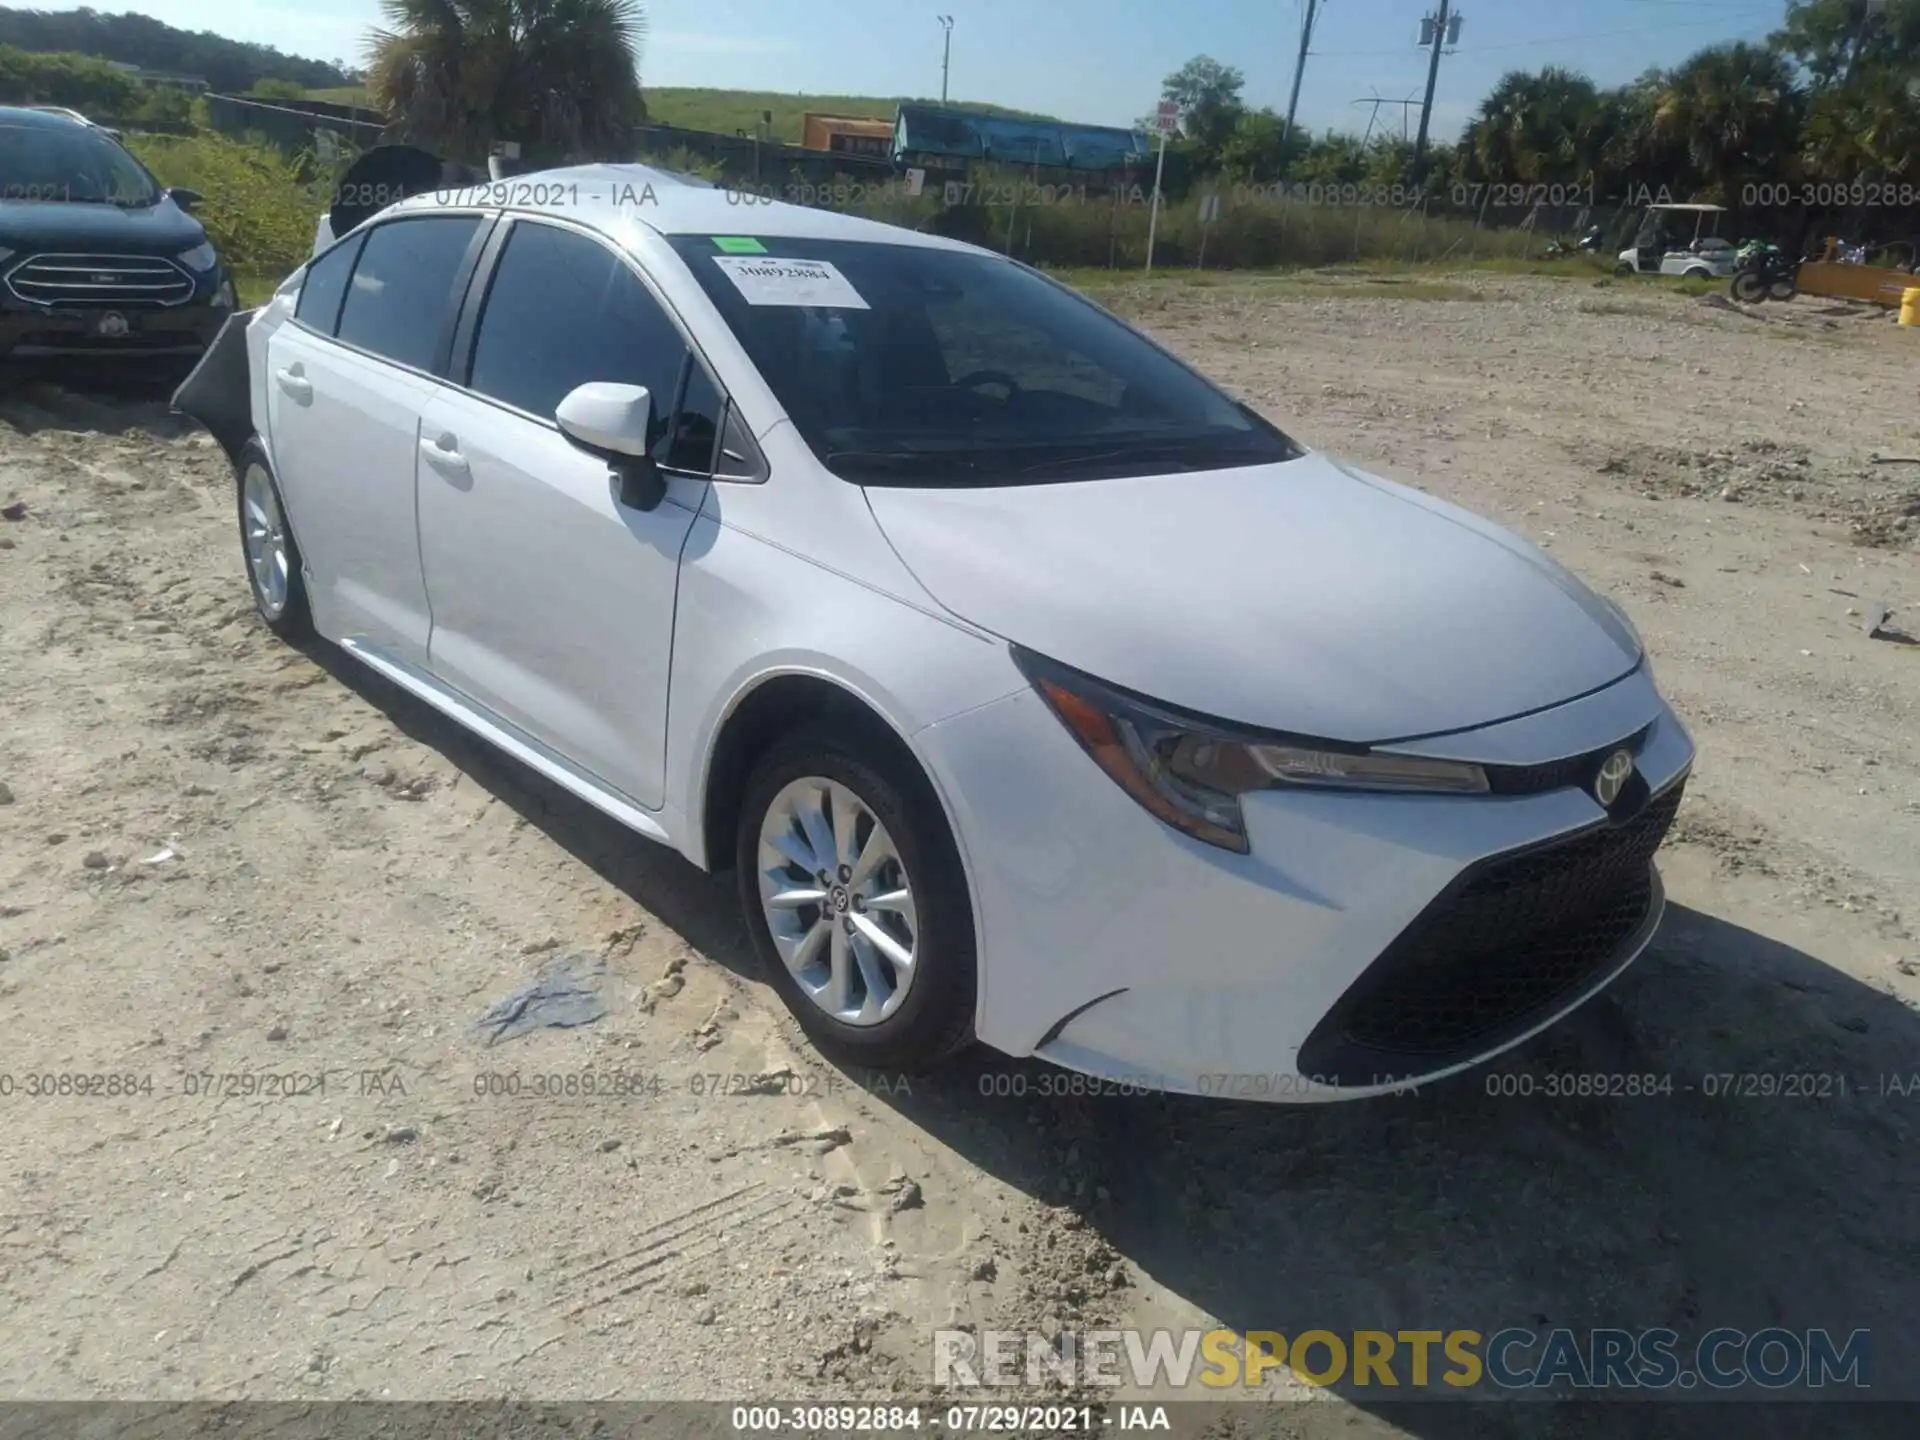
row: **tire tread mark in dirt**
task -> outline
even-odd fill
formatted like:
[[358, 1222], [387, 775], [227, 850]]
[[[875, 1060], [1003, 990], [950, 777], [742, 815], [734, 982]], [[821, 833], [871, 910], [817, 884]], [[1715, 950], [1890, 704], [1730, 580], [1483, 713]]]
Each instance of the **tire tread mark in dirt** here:
[[673, 1262], [701, 1259], [723, 1252], [729, 1232], [744, 1224], [756, 1224], [802, 1203], [796, 1195], [766, 1195], [766, 1182], [755, 1181], [723, 1196], [639, 1230], [635, 1237], [652, 1236], [643, 1244], [608, 1257], [561, 1278], [570, 1287], [599, 1286], [601, 1292], [584, 1299], [565, 1312], [568, 1318], [659, 1284], [681, 1268], [661, 1269]]

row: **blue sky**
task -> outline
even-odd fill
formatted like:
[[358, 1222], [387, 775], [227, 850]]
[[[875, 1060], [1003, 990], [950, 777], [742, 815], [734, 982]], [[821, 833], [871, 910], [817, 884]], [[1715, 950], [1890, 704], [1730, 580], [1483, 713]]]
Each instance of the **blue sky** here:
[[[833, 93], [938, 95], [941, 53], [940, 11], [955, 16], [952, 93], [1095, 123], [1125, 123], [1152, 110], [1162, 76], [1201, 52], [1243, 69], [1249, 102], [1284, 108], [1297, 50], [1302, 0], [930, 0], [665, 0], [649, 0], [650, 37], [640, 67], [645, 83]], [[1434, 121], [1436, 134], [1451, 138], [1502, 72], [1554, 63], [1581, 69], [1601, 83], [1618, 82], [1722, 40], [1763, 37], [1779, 25], [1786, 0], [1458, 0], [1466, 22], [1460, 49], [1443, 60]], [[1417, 97], [1425, 84], [1425, 55], [1413, 45], [1429, 0], [1325, 0], [1300, 101], [1303, 121], [1313, 128], [1364, 128], [1368, 111], [1350, 103], [1360, 96]], [[321, 58], [360, 59], [366, 30], [378, 19], [376, 0], [146, 0], [128, 7], [187, 28], [203, 28]], [[1398, 126], [1399, 107], [1381, 110], [1381, 124]]]

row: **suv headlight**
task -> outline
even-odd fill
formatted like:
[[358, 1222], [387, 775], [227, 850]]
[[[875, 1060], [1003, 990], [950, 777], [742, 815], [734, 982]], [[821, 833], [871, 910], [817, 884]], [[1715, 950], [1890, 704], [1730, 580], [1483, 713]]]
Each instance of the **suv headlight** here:
[[204, 242], [178, 255], [177, 260], [188, 269], [198, 272], [203, 272], [213, 269], [218, 262], [217, 251], [210, 242]]
[[1016, 646], [1012, 655], [1051, 709], [1096, 763], [1139, 804], [1167, 824], [1205, 842], [1244, 854], [1250, 850], [1239, 797], [1249, 792], [1285, 787], [1430, 794], [1485, 794], [1489, 789], [1487, 774], [1479, 765], [1380, 753], [1357, 746], [1231, 731], [1214, 722], [1141, 700]]

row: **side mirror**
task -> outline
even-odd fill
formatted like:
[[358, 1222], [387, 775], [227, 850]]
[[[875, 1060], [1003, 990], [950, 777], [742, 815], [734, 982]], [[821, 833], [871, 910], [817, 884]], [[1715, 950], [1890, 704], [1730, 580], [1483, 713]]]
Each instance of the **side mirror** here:
[[620, 504], [642, 512], [656, 509], [665, 499], [666, 484], [649, 452], [652, 409], [650, 392], [644, 387], [592, 381], [573, 390], [556, 406], [555, 419], [562, 433], [577, 447], [607, 460], [620, 482]]
[[199, 192], [186, 187], [172, 187], [166, 192], [168, 196], [181, 210], [190, 212], [204, 200], [204, 196]]

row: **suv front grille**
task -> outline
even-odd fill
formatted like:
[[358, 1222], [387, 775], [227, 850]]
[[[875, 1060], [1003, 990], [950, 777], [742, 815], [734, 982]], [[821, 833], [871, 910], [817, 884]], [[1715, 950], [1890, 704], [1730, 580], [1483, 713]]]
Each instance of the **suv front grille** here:
[[18, 263], [7, 273], [7, 288], [20, 300], [43, 305], [126, 308], [144, 305], [174, 305], [189, 299], [195, 289], [193, 279], [179, 266], [166, 257], [86, 254], [39, 254]]
[[1301, 1048], [1299, 1069], [1334, 1084], [1362, 1086], [1439, 1071], [1464, 1062], [1528, 1029], [1602, 975], [1646, 919], [1653, 900], [1652, 858], [1673, 823], [1684, 789], [1679, 783], [1645, 806], [1636, 817], [1559, 842], [1482, 862], [1424, 911], [1347, 992]]

